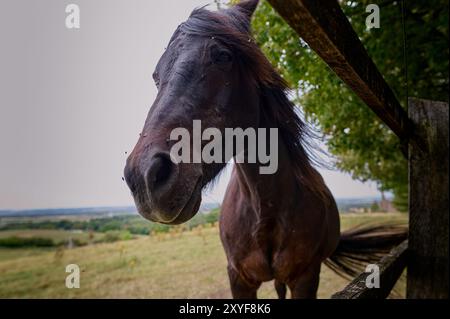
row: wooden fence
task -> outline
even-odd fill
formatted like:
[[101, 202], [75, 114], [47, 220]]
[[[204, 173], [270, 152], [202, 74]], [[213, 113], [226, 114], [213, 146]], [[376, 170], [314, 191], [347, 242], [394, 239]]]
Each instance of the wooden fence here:
[[449, 298], [449, 237], [448, 182], [449, 166], [448, 103], [410, 99], [408, 113], [403, 109], [390, 88], [368, 54], [336, 0], [267, 0], [298, 34], [399, 138], [404, 146], [404, 153], [409, 161], [409, 238], [379, 262], [380, 272], [380, 288], [366, 288], [365, 280], [368, 274], [362, 273], [342, 291], [335, 294], [331, 298], [357, 299], [362, 298], [386, 298], [403, 271], [407, 266], [407, 298]]

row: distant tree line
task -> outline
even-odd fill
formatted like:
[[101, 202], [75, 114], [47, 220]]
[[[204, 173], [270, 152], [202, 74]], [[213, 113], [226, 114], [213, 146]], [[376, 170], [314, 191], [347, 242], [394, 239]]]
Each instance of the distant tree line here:
[[[134, 235], [147, 235], [154, 233], [168, 232], [172, 226], [159, 224], [150, 222], [139, 216], [117, 216], [105, 218], [98, 218], [87, 220], [52, 220], [36, 222], [32, 221], [22, 222], [16, 222], [10, 223], [0, 226], [0, 231], [11, 230], [41, 229], [52, 230], [67, 230], [65, 231], [78, 230], [105, 233], [109, 233], [113, 231], [126, 231]], [[219, 208], [207, 213], [199, 213], [184, 226], [189, 230], [201, 224], [214, 223], [218, 221], [219, 213]]]

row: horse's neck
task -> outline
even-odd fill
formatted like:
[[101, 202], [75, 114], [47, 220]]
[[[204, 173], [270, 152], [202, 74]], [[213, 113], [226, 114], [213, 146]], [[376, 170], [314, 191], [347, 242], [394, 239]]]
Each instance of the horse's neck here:
[[[278, 157], [278, 170], [273, 174], [269, 174], [265, 175], [260, 173], [260, 164], [242, 163], [236, 163], [236, 171], [240, 189], [244, 195], [248, 198], [249, 202], [260, 217], [269, 217], [275, 211], [279, 211], [284, 206], [289, 205], [289, 201], [294, 198], [298, 198], [298, 183], [292, 171], [291, 162], [284, 143], [280, 138], [279, 142]], [[279, 208], [274, 211], [273, 207]]]

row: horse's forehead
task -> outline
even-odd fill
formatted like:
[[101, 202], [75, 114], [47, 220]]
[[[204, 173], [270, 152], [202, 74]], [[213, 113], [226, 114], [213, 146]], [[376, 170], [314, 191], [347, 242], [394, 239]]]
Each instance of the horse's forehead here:
[[181, 30], [175, 32], [169, 44], [169, 48], [174, 46], [180, 48], [191, 48], [200, 47], [205, 45], [209, 43], [209, 38], [205, 36], [203, 36], [192, 34], [188, 32], [186, 32], [181, 29]]
[[201, 51], [205, 50], [208, 46], [210, 42], [206, 38], [185, 33], [181, 33], [171, 41], [169, 45], [166, 50], [167, 56], [172, 64], [179, 60], [188, 61], [186, 60], [195, 61], [202, 57]]
[[178, 31], [176, 31], [173, 36], [168, 46], [168, 48], [171, 48], [175, 46], [177, 47], [184, 46], [188, 44], [193, 40], [191, 36], [188, 34], [184, 32]]
[[206, 49], [208, 43], [207, 39], [203, 39], [202, 37], [194, 36], [186, 33], [182, 34], [180, 33], [177, 37], [173, 38], [158, 62], [158, 63], [155, 69], [156, 73], [160, 76], [166, 76], [181, 69], [186, 69], [189, 65], [190, 70], [202, 68], [205, 56], [202, 52]]

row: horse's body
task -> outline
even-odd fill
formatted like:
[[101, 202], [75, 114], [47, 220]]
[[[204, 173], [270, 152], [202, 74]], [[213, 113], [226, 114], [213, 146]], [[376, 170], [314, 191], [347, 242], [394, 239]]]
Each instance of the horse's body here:
[[233, 297], [255, 298], [257, 289], [262, 282], [275, 279], [275, 286], [280, 297], [284, 298], [287, 284], [295, 298], [315, 297], [318, 284], [321, 263], [335, 251], [340, 236], [338, 211], [333, 198], [324, 183], [322, 186], [327, 197], [326, 201], [310, 190], [307, 185], [302, 185], [293, 173], [294, 169], [282, 141], [280, 141], [280, 160], [278, 172], [274, 175], [259, 175], [255, 166], [250, 164], [236, 164], [222, 206], [220, 218], [220, 234], [228, 259], [228, 269]]
[[232, 293], [235, 298], [255, 298], [257, 290], [262, 282], [275, 279], [275, 287], [280, 298], [285, 298], [287, 285], [293, 298], [315, 298], [318, 287], [320, 268], [323, 261], [335, 271], [352, 275], [355, 273], [355, 264], [373, 260], [405, 237], [405, 232], [396, 228], [376, 227], [355, 230], [345, 234], [340, 234], [338, 210], [331, 194], [320, 175], [312, 166], [306, 150], [308, 143], [308, 129], [295, 112], [293, 104], [286, 95], [287, 85], [270, 64], [250, 36], [250, 20], [258, 0], [247, 0], [229, 9], [216, 12], [198, 9], [174, 33], [167, 50], [161, 58], [154, 74], [158, 95], [150, 111], [139, 141], [127, 161], [125, 177], [134, 197], [139, 213], [150, 220], [167, 224], [179, 224], [188, 220], [197, 213], [201, 199], [201, 190], [217, 176], [230, 158], [221, 163], [174, 163], [169, 153], [171, 146], [170, 136], [173, 129], [180, 127], [193, 131], [193, 119], [201, 120], [204, 126], [217, 128], [221, 133], [227, 128], [278, 128], [278, 170], [273, 175], [261, 175], [259, 169], [263, 164], [246, 162], [236, 164], [223, 204], [220, 219], [220, 233], [228, 261], [228, 270]]
[[284, 163], [277, 175], [266, 178], [255, 175], [253, 169], [244, 164], [236, 164], [222, 207], [220, 219], [220, 229], [221, 237], [228, 259], [228, 269], [233, 297], [255, 298], [258, 287], [263, 282], [275, 279], [275, 285], [280, 298], [284, 298], [286, 289], [284, 285], [288, 285], [294, 298], [310, 298], [315, 297], [318, 284], [321, 263], [335, 251], [340, 236], [338, 211], [331, 196], [328, 205], [324, 205], [322, 200], [307, 189], [300, 186], [292, 175], [290, 163]]

